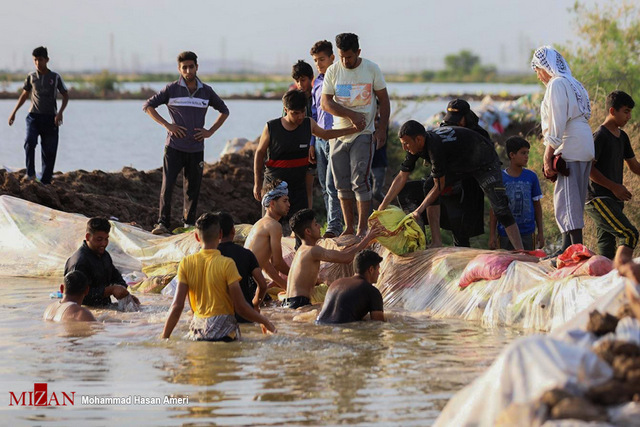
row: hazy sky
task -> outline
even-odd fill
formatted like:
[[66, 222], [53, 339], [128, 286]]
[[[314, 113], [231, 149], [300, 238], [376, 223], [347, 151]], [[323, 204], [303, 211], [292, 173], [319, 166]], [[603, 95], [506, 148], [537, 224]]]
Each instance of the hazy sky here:
[[[323, 39], [333, 40], [340, 31], [358, 33], [363, 56], [373, 60], [389, 72], [442, 67], [444, 55], [467, 48], [480, 56], [484, 63], [492, 63], [505, 70], [524, 69], [528, 67], [530, 49], [541, 44], [563, 43], [576, 38], [574, 21], [575, 15], [568, 12], [574, 0], [461, 0], [455, 1], [413, 0], [336, 0], [297, 2], [274, 0], [171, 1], [161, 0], [58, 0], [54, 1], [23, 0], [3, 2], [0, 18], [0, 69], [17, 70], [32, 67], [30, 53], [35, 46], [44, 45], [49, 48], [52, 68], [63, 71], [108, 67], [124, 70], [158, 69], [160, 63], [171, 69], [178, 51], [194, 50], [201, 60], [200, 72], [207, 72], [207, 59], [231, 65], [237, 63], [258, 63], [265, 71], [286, 70], [298, 59], [311, 60], [308, 52], [314, 42]], [[603, 0], [582, 0], [588, 5], [603, 4]]]

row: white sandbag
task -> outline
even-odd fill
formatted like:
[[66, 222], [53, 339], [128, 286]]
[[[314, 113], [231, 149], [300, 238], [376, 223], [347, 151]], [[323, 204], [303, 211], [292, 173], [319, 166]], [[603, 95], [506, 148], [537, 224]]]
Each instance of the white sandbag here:
[[589, 350], [544, 336], [531, 336], [518, 340], [507, 347], [487, 371], [470, 385], [459, 392], [449, 401], [434, 424], [436, 426], [494, 426], [501, 413], [512, 404], [529, 404], [536, 400], [547, 390], [557, 387], [566, 387], [581, 393], [590, 387], [603, 383], [614, 375], [611, 367]]

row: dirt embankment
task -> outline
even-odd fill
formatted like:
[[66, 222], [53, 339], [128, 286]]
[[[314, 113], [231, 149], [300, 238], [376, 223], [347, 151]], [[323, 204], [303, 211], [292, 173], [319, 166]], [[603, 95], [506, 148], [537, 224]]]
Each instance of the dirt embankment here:
[[[120, 172], [107, 173], [99, 170], [91, 172], [81, 170], [65, 173], [55, 173], [51, 186], [33, 182], [21, 182], [25, 170], [10, 173], [5, 170], [0, 170], [0, 195], [11, 195], [55, 209], [67, 212], [78, 213], [88, 216], [101, 216], [117, 218], [120, 222], [135, 223], [144, 229], [151, 230], [157, 221], [159, 196], [162, 182], [162, 168], [146, 171], [140, 171], [125, 166]], [[225, 210], [233, 215], [235, 221], [241, 223], [255, 223], [261, 216], [260, 205], [253, 197], [253, 150], [248, 147], [239, 152], [223, 156], [219, 162], [205, 165], [198, 206], [198, 214], [207, 211]], [[182, 179], [180, 176], [173, 192], [172, 215], [172, 227], [181, 226], [183, 201]]]

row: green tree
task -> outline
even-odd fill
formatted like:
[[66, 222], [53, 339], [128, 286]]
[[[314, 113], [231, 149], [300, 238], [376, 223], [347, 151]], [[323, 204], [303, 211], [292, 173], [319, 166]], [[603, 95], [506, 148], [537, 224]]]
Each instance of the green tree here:
[[[603, 108], [605, 95], [614, 90], [622, 90], [630, 94], [636, 101], [640, 101], [640, 5], [624, 2], [615, 7], [613, 2], [590, 8], [576, 2], [572, 10], [576, 17], [576, 31], [582, 40], [559, 49], [565, 56], [572, 70], [572, 74], [587, 88], [594, 103]], [[634, 119], [640, 118], [640, 108], [634, 108]]]
[[468, 50], [461, 50], [460, 53], [447, 55], [444, 59], [447, 72], [458, 75], [468, 75], [476, 65], [480, 63], [480, 58]]
[[89, 80], [95, 92], [105, 96], [112, 93], [116, 91], [117, 87], [118, 80], [117, 75], [111, 73], [107, 70], [104, 70], [100, 73], [92, 76]]

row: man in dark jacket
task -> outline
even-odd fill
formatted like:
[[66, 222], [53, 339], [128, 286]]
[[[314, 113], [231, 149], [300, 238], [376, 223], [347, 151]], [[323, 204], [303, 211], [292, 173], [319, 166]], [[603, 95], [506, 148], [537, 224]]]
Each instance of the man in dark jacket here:
[[[109, 240], [109, 234], [111, 226], [107, 219], [99, 217], [93, 217], [87, 223], [85, 239], [81, 247], [66, 261], [64, 274], [74, 271], [82, 271], [89, 280], [89, 292], [81, 304], [91, 306], [106, 306], [110, 304], [112, 295], [119, 300], [129, 295], [126, 283], [118, 270], [113, 264], [111, 257], [106, 250]], [[139, 300], [132, 295], [135, 302], [139, 304]]]

